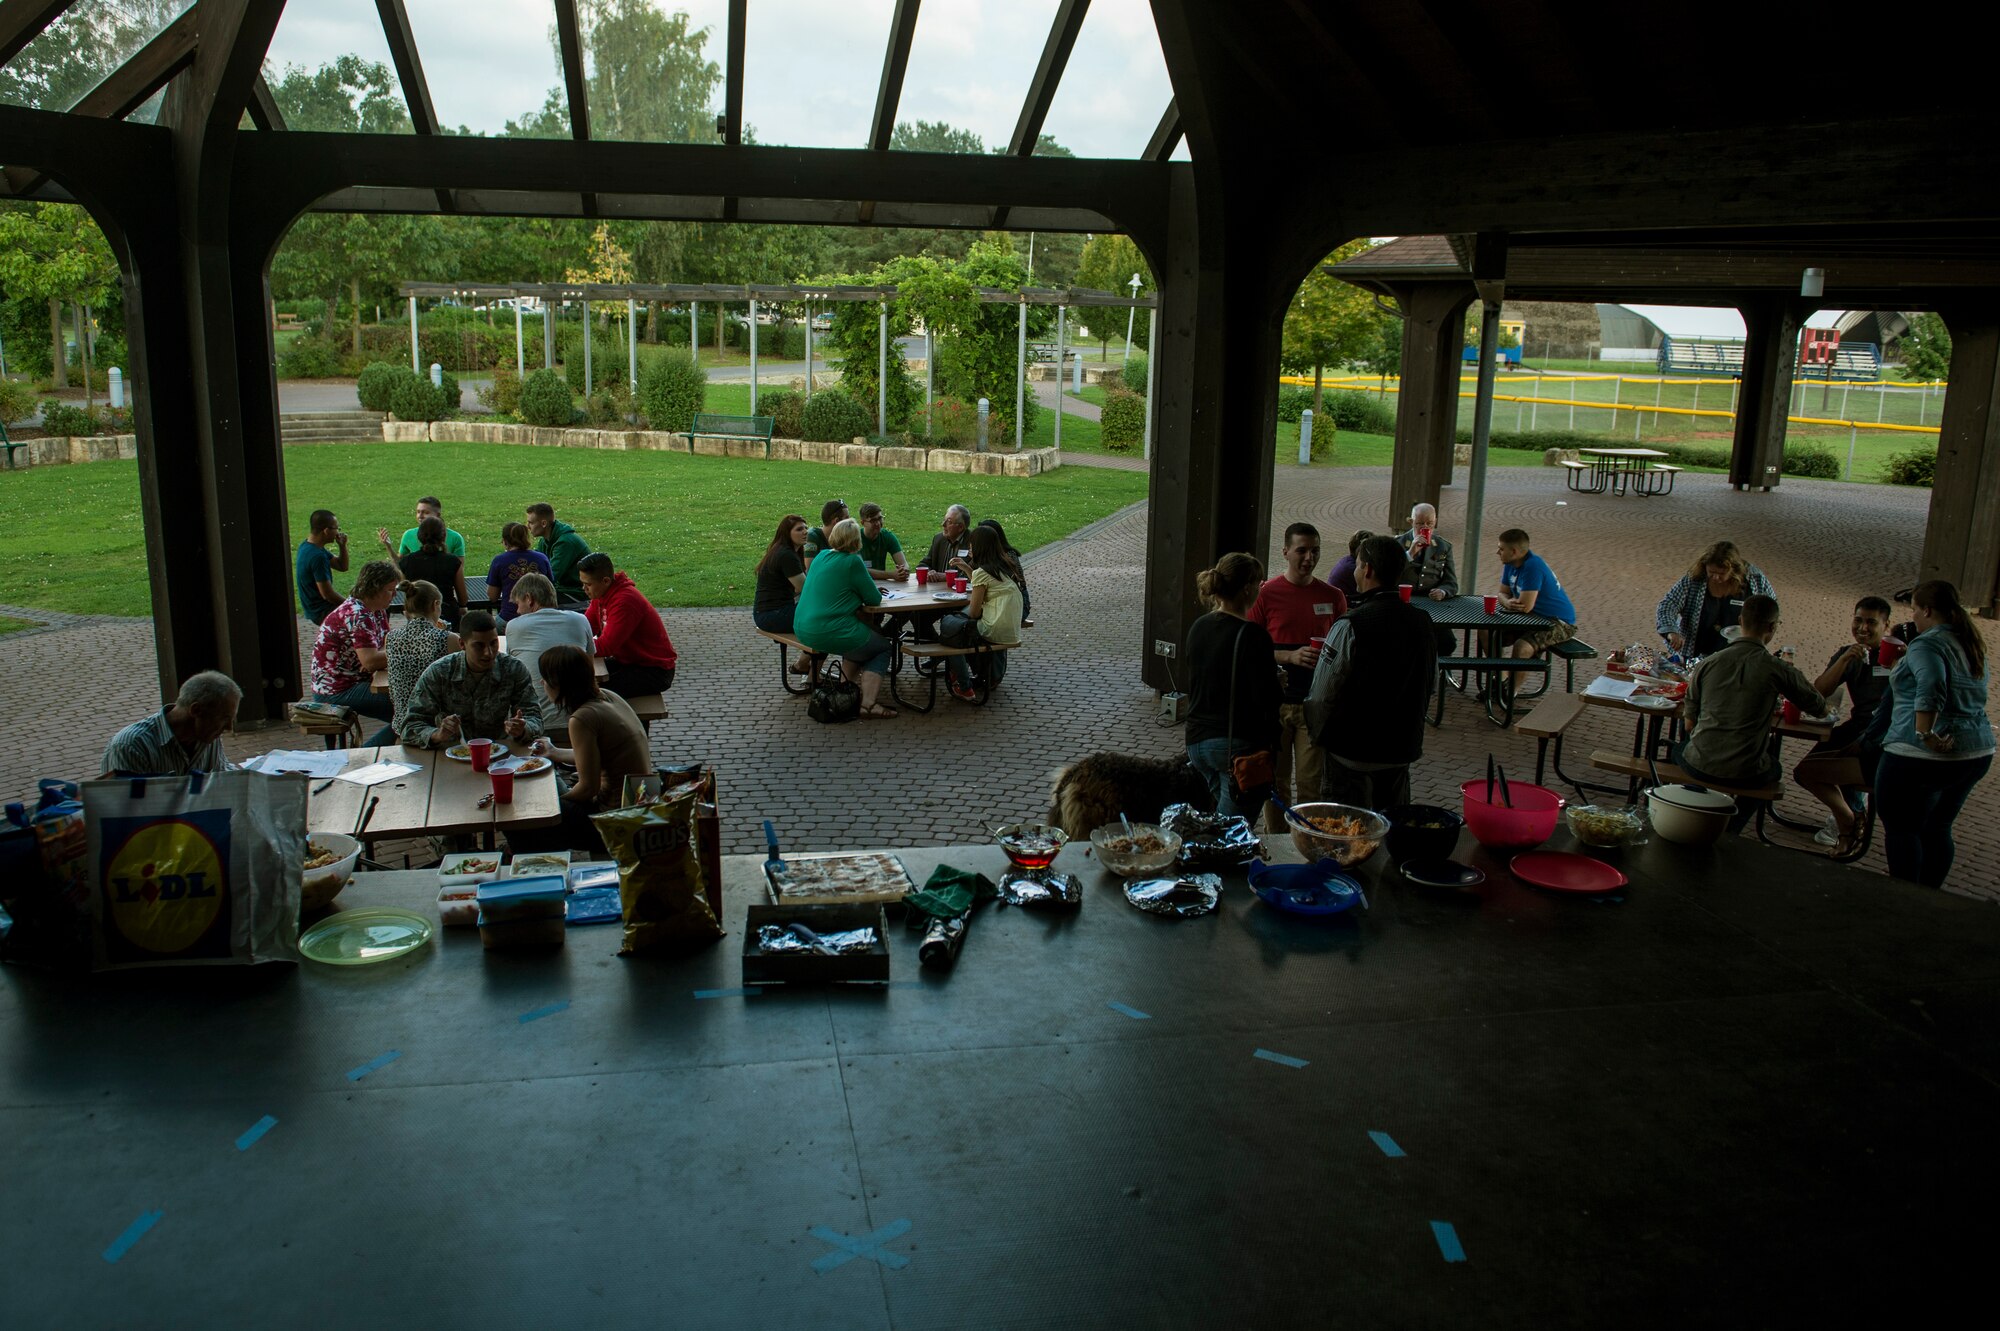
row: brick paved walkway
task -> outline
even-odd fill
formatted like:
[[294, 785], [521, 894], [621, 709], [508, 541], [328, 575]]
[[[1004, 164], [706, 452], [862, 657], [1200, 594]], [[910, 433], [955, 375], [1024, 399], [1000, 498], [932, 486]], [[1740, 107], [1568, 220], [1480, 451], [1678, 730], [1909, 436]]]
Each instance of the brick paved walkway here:
[[[759, 819], [774, 817], [791, 849], [944, 843], [979, 837], [984, 826], [1043, 813], [1051, 774], [1067, 759], [1100, 747], [1163, 755], [1180, 748], [1179, 731], [1160, 728], [1136, 670], [1145, 514], [1136, 506], [1036, 556], [1029, 565], [1038, 622], [993, 705], [978, 710], [948, 701], [933, 715], [824, 728], [779, 689], [775, 649], [750, 631], [747, 610], [669, 610], [665, 618], [683, 659], [668, 721], [654, 729], [660, 759], [705, 758], [719, 768], [729, 851], [757, 850]], [[1602, 650], [1650, 636], [1654, 602], [1704, 542], [1728, 535], [1771, 575], [1785, 608], [1784, 637], [1815, 665], [1843, 641], [1852, 599], [1914, 582], [1928, 495], [1922, 491], [1789, 480], [1777, 496], [1735, 494], [1716, 476], [1685, 476], [1675, 495], [1648, 500], [1570, 495], [1547, 470], [1505, 468], [1491, 473], [1486, 532], [1524, 525], [1582, 608], [1582, 636]], [[152, 706], [151, 626], [145, 621], [90, 619], [0, 637], [0, 791], [23, 792], [42, 774], [93, 772], [105, 736]], [[1354, 527], [1380, 523], [1388, 489], [1387, 470], [1279, 467], [1275, 529], [1300, 518], [1316, 522], [1331, 553]], [[1455, 805], [1456, 781], [1481, 772], [1489, 750], [1516, 772], [1532, 772], [1533, 743], [1495, 730], [1455, 696], [1416, 776], [1417, 798]], [[2000, 781], [1985, 782], [1961, 817], [1955, 889], [2000, 897]], [[1629, 745], [1630, 726], [1594, 710], [1572, 729], [1571, 753]], [[233, 757], [291, 742], [287, 730], [232, 738]], [[1463, 488], [1450, 489], [1441, 507], [1447, 536], [1462, 527]]]

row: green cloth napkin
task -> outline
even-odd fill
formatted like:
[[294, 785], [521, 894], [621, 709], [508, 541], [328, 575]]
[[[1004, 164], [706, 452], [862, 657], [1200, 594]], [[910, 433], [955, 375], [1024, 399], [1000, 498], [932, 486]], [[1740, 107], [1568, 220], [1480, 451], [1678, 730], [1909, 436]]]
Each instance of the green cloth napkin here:
[[948, 865], [940, 865], [933, 872], [923, 887], [907, 894], [904, 899], [907, 906], [936, 918], [947, 919], [963, 914], [977, 901], [992, 899], [998, 895], [996, 885], [982, 874], [958, 869]]

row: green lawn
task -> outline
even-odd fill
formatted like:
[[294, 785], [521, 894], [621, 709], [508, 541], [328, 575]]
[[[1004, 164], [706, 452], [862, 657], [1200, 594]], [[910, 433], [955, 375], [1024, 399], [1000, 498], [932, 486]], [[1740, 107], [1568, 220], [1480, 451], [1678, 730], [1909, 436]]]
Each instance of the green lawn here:
[[22, 619], [4, 616], [0, 616], [0, 637], [12, 632], [38, 627], [35, 622]]
[[[1144, 474], [1075, 467], [1031, 479], [968, 476], [644, 453], [575, 451], [474, 443], [309, 445], [285, 449], [292, 543], [302, 538], [311, 509], [331, 506], [358, 543], [384, 525], [397, 537], [410, 524], [415, 496], [435, 492], [445, 500], [447, 521], [467, 537], [471, 583], [500, 548], [498, 529], [534, 500], [546, 500], [593, 545], [609, 552], [655, 603], [679, 607], [749, 605], [754, 585], [753, 566], [781, 516], [792, 511], [815, 519], [828, 498], [880, 502], [907, 545], [922, 545], [950, 502], [966, 503], [977, 517], [996, 516], [1023, 552], [1053, 541], [1146, 495]], [[73, 612], [145, 616], [149, 608], [136, 462], [116, 461], [0, 473], [0, 507], [38, 519], [0, 527], [0, 603]], [[352, 574], [336, 576], [336, 586], [347, 587]]]

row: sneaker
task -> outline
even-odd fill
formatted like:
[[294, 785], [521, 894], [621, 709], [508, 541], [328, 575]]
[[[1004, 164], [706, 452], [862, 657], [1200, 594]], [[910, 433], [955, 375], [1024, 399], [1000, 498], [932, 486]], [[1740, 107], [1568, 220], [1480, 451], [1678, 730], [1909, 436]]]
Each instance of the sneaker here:
[[977, 703], [979, 695], [976, 690], [970, 686], [966, 686], [953, 683], [949, 688], [954, 697], [969, 703]]
[[1826, 819], [1821, 829], [1814, 835], [1813, 840], [1816, 845], [1832, 848], [1838, 843], [1837, 822], [1829, 815]]

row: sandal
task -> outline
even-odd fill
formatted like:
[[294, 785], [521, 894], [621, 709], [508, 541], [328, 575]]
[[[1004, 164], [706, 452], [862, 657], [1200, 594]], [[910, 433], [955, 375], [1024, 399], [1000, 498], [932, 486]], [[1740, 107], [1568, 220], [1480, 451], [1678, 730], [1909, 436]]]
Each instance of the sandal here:
[[900, 715], [897, 710], [875, 703], [861, 708], [858, 714], [859, 719], [866, 720], [893, 719]]
[[1829, 858], [1840, 863], [1851, 863], [1860, 859], [1872, 816], [1872, 807], [1862, 810], [1850, 832], [1836, 835], [1836, 844], [1829, 853]]

